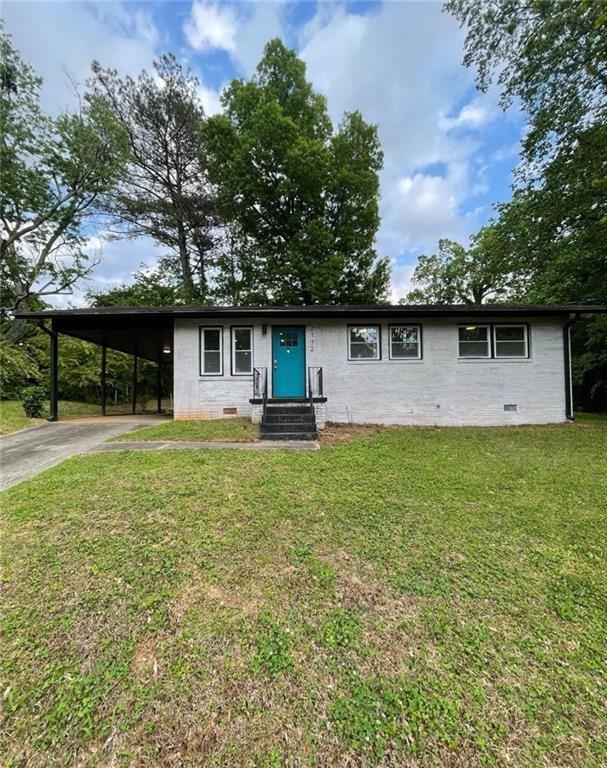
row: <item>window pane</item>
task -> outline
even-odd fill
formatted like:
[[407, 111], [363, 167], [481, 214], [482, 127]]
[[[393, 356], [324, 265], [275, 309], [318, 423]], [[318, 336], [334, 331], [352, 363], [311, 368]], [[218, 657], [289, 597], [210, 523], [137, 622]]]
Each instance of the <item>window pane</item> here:
[[206, 329], [203, 334], [204, 342], [204, 350], [220, 350], [220, 329]]
[[235, 351], [235, 373], [250, 373], [252, 369], [252, 357], [250, 351]]
[[368, 359], [378, 358], [378, 347], [379, 329], [375, 326], [364, 327], [354, 327], [350, 328], [350, 357], [356, 359]]
[[418, 357], [418, 345], [415, 343], [392, 343], [392, 358], [407, 357]]
[[401, 326], [399, 327], [392, 327], [391, 332], [391, 336], [392, 342], [413, 343], [417, 343], [418, 331], [417, 327], [411, 327]]
[[235, 350], [251, 350], [251, 330], [247, 328], [245, 329], [235, 329], [234, 334], [234, 340]]
[[360, 343], [351, 344], [350, 350], [350, 354], [351, 358], [359, 359], [360, 358], [364, 359], [375, 358], [377, 357], [377, 349], [375, 345]]
[[496, 326], [495, 331], [496, 341], [525, 341], [525, 327], [500, 326]]
[[205, 351], [204, 356], [204, 373], [221, 373], [220, 364], [220, 351]]
[[459, 327], [459, 338], [460, 342], [475, 342], [486, 341], [488, 338], [488, 327], [471, 326], [467, 327]]
[[488, 342], [484, 341], [471, 341], [461, 342], [460, 340], [459, 349], [459, 357], [488, 357]]
[[496, 357], [526, 357], [525, 341], [496, 341]]
[[391, 355], [393, 358], [404, 357], [418, 357], [419, 353], [418, 340], [418, 328], [414, 326], [399, 326], [391, 328]]

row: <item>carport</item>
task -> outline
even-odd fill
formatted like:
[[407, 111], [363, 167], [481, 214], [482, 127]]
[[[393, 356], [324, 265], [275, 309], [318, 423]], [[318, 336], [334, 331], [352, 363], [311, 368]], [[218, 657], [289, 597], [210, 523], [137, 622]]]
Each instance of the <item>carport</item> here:
[[106, 415], [106, 357], [108, 348], [133, 356], [132, 399], [132, 414], [136, 412], [138, 361], [145, 360], [157, 364], [156, 390], [157, 394], [157, 411], [161, 413], [161, 375], [163, 364], [173, 362], [173, 318], [171, 309], [101, 307], [85, 309], [33, 311], [15, 313], [16, 317], [36, 322], [43, 331], [48, 334], [50, 341], [50, 422], [58, 419], [58, 361], [60, 352], [59, 335], [63, 334], [99, 345], [101, 349], [101, 414]]

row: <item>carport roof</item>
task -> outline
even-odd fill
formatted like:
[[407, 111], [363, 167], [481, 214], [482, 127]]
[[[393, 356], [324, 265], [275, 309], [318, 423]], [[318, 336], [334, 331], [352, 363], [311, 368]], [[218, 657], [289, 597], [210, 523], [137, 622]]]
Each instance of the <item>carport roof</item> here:
[[172, 349], [173, 331], [173, 320], [177, 318], [207, 319], [221, 317], [235, 318], [256, 317], [269, 320], [276, 318], [342, 318], [449, 317], [461, 318], [524, 316], [534, 317], [549, 316], [567, 317], [578, 314], [606, 313], [607, 307], [591, 304], [538, 305], [522, 304], [448, 305], [381, 305], [240, 306], [236, 307], [212, 306], [130, 307], [101, 307], [77, 309], [16, 312], [15, 317], [39, 321], [52, 320], [55, 331], [155, 361], [170, 359], [170, 355], [162, 350]]

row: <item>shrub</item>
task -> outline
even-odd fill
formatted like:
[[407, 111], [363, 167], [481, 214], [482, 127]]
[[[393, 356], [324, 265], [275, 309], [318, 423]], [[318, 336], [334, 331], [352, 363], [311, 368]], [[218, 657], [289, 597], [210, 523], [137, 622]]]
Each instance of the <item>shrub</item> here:
[[38, 418], [41, 416], [44, 403], [44, 399], [45, 395], [44, 391], [41, 387], [34, 386], [23, 389], [22, 398], [22, 402], [25, 414], [29, 418]]
[[35, 359], [23, 345], [15, 345], [4, 340], [0, 341], [0, 396], [4, 399], [20, 398], [25, 386], [29, 384], [37, 383], [40, 377], [40, 372]]

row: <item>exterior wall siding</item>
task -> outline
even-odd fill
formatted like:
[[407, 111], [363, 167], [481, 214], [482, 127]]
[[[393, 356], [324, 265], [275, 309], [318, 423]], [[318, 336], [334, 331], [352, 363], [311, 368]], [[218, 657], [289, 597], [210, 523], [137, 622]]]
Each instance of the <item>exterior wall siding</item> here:
[[[316, 405], [319, 427], [326, 421], [337, 422], [416, 425], [500, 425], [566, 421], [565, 380], [563, 346], [563, 321], [550, 319], [511, 318], [506, 323], [528, 322], [530, 354], [528, 359], [458, 359], [458, 326], [461, 322], [449, 319], [430, 319], [407, 317], [401, 323], [422, 325], [423, 355], [422, 360], [389, 360], [389, 325], [398, 324], [399, 320], [381, 321], [348, 319], [330, 320], [315, 319], [306, 322], [306, 366], [322, 366], [327, 403]], [[174, 345], [174, 406], [176, 419], [222, 417], [232, 408], [258, 422], [261, 415], [261, 407], [249, 404], [253, 386], [252, 376], [231, 376], [231, 320], [215, 318], [212, 323], [201, 320], [175, 320]], [[224, 376], [200, 376], [199, 328], [203, 325], [223, 326]], [[347, 324], [380, 325], [382, 357], [376, 361], [349, 361]], [[239, 318], [237, 325], [251, 325], [254, 329], [253, 365], [268, 368], [271, 394], [272, 325], [295, 325], [292, 320], [264, 322]], [[516, 404], [516, 411], [504, 411], [504, 404]]]

